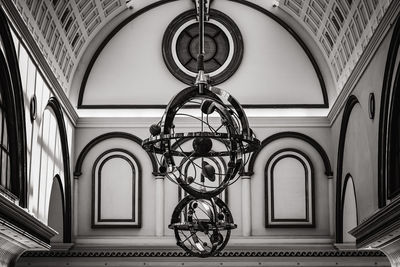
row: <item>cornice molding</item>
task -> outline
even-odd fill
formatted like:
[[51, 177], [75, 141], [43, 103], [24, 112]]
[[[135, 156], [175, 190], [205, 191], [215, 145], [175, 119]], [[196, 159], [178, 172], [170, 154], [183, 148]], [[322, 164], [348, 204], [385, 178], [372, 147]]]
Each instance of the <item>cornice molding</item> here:
[[[336, 250], [329, 250], [327, 251], [223, 251], [216, 255], [216, 257], [384, 257], [383, 253], [379, 251], [369, 250], [362, 251], [358, 250], [346, 250], [342, 251]], [[35, 251], [25, 252], [21, 257], [147, 257], [191, 257], [189, 254], [183, 251], [115, 251], [106, 250], [102, 251], [67, 251], [69, 252], [61, 251]]]
[[42, 223], [13, 202], [0, 195], [0, 266], [14, 266], [15, 262], [22, 253], [27, 250], [48, 250], [50, 247], [50, 238], [56, 234], [56, 232]]
[[49, 245], [51, 237], [57, 234], [53, 229], [44, 224], [35, 217], [29, 213], [19, 206], [15, 204], [1, 195], [0, 196], [0, 225], [4, 226], [9, 229], [11, 229], [16, 232], [20, 235], [27, 236], [31, 240], [40, 245], [43, 250], [43, 248], [47, 249], [51, 247]]
[[350, 235], [351, 234], [356, 237], [357, 243], [357, 248], [362, 248], [371, 247], [376, 249], [380, 249], [395, 241], [400, 239], [400, 197], [399, 197], [383, 208], [379, 210], [371, 216], [361, 223], [355, 228], [350, 231]]
[[15, 7], [12, 1], [5, 1], [1, 0], [0, 3], [9, 19], [13, 27], [18, 33], [22, 37], [22, 41], [28, 49], [29, 54], [33, 57], [38, 68], [43, 75], [45, 82], [49, 85], [49, 89], [59, 100], [68, 117], [75, 126], [78, 119], [78, 115], [75, 109], [69, 100], [68, 97], [61, 86], [53, 72], [49, 66], [38, 46]]
[[[326, 128], [330, 127], [330, 121], [325, 117], [249, 117], [248, 119], [253, 129], [256, 128], [274, 128], [279, 127], [288, 128], [311, 127], [322, 128]], [[159, 120], [159, 118], [153, 117], [85, 117], [83, 118], [78, 118], [76, 126], [78, 128], [114, 128], [118, 127], [123, 128], [131, 127], [138, 128], [148, 128], [151, 122], [155, 122]], [[184, 119], [178, 118], [176, 121], [176, 126], [181, 127], [197, 127], [199, 122], [194, 122], [193, 119]], [[214, 122], [216, 118], [210, 118], [210, 123]]]
[[396, 18], [400, 12], [400, 1], [392, 1], [385, 14], [376, 29], [369, 42], [367, 46], [361, 55], [343, 88], [333, 104], [331, 109], [329, 112], [327, 117], [332, 126], [339, 115], [345, 104], [349, 96], [351, 95], [372, 59], [383, 40], [393, 24]]

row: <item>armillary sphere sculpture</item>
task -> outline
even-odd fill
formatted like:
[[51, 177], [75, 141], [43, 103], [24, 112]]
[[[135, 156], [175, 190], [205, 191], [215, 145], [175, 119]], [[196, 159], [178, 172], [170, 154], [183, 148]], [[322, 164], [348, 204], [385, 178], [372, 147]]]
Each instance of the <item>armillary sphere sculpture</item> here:
[[[186, 195], [178, 204], [173, 212], [169, 228], [174, 230], [177, 244], [192, 256], [207, 257], [214, 255], [221, 251], [229, 241], [231, 230], [236, 228], [230, 210], [220, 197], [228, 186], [237, 181], [247, 162], [248, 154], [258, 149], [260, 143], [249, 126], [245, 112], [237, 100], [224, 90], [209, 85], [208, 76], [204, 72], [204, 28], [205, 12], [209, 7], [209, 2], [205, 0], [196, 0], [196, 5], [199, 16], [199, 42], [198, 73], [194, 86], [183, 89], [169, 103], [160, 121], [150, 127], [151, 136], [142, 142], [144, 149], [155, 154], [159, 164], [159, 171], [183, 189]], [[186, 119], [193, 119], [198, 125], [198, 129], [189, 132], [185, 129], [178, 129], [176, 121]]]

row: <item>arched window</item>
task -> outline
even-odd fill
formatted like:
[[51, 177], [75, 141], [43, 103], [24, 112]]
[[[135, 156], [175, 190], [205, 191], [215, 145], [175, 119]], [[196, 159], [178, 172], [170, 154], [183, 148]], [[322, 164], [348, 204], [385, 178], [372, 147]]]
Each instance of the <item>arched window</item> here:
[[97, 158], [93, 166], [92, 175], [93, 176], [92, 193], [93, 200], [92, 205], [92, 228], [109, 227], [135, 227], [137, 228], [141, 226], [140, 207], [141, 194], [140, 189], [141, 167], [135, 156], [129, 151], [121, 149], [112, 149], [104, 152]]
[[315, 227], [314, 216], [314, 201], [313, 178], [313, 167], [307, 155], [300, 151], [295, 149], [285, 149], [278, 151], [270, 157], [266, 165], [265, 171], [266, 217], [266, 227]]
[[0, 187], [3, 191], [10, 190], [11, 192], [10, 169], [10, 155], [8, 138], [7, 119], [7, 113], [3, 101], [1, 93], [0, 95], [0, 151], [0, 171], [1, 169], [0, 176]]
[[26, 148], [25, 119], [22, 89], [17, 57], [11, 33], [6, 18], [0, 8], [0, 113], [0, 139], [0, 167], [1, 171], [0, 176], [0, 193], [17, 203], [18, 199], [21, 206], [26, 207]]
[[387, 200], [391, 200], [400, 194], [400, 142], [399, 138], [400, 134], [400, 68], [399, 59], [400, 37], [400, 19], [398, 18], [393, 31], [386, 62], [381, 99], [379, 129], [379, 182], [378, 186], [379, 190], [379, 207], [385, 206]]
[[393, 95], [391, 111], [389, 118], [389, 122], [388, 147], [389, 151], [388, 160], [388, 179], [387, 183], [388, 191], [388, 198], [391, 199], [399, 195], [400, 191], [400, 69], [397, 65], [397, 71], [395, 79], [394, 77]]

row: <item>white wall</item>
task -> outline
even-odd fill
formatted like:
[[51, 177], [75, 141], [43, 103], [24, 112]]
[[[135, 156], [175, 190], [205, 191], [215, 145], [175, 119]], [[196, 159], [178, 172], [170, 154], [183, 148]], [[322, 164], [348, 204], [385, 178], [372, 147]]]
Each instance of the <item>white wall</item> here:
[[[142, 237], [155, 236], [155, 181], [152, 171], [151, 161], [140, 145], [121, 138], [117, 138], [104, 141], [96, 145], [87, 155], [82, 166], [82, 174], [79, 178], [78, 213], [79, 224], [78, 239], [93, 238], [106, 238], [112, 240], [124, 238], [124, 236], [135, 237]], [[289, 238], [317, 238], [322, 236], [329, 237], [328, 179], [324, 173], [325, 169], [322, 159], [316, 150], [309, 144], [297, 139], [286, 138], [271, 143], [260, 154], [254, 168], [255, 173], [251, 180], [252, 234], [261, 237], [279, 236]], [[297, 228], [265, 228], [265, 212], [264, 201], [265, 197], [264, 186], [264, 168], [269, 156], [281, 148], [293, 148], [301, 150], [310, 157], [314, 170], [316, 217], [316, 227], [307, 229]], [[138, 229], [109, 228], [99, 229], [91, 229], [92, 203], [92, 168], [95, 160], [102, 152], [113, 148], [123, 148], [132, 152], [138, 159], [142, 167], [142, 227]], [[107, 127], [86, 127], [77, 129], [76, 134], [75, 159], [79, 154], [85, 145], [97, 136], [109, 132], [120, 131], [133, 134], [142, 139], [148, 138], [149, 134], [147, 127], [139, 127], [121, 128], [109, 126]], [[330, 137], [329, 128], [315, 128], [311, 129], [301, 128], [278, 128], [261, 127], [253, 129], [261, 140], [275, 133], [283, 131], [295, 131], [310, 135], [314, 139], [318, 141], [329, 154], [330, 150], [329, 143]], [[241, 184], [240, 180], [228, 188], [228, 204], [235, 221], [238, 225], [238, 229], [232, 231], [232, 235], [238, 237], [242, 235], [241, 212]], [[164, 231], [166, 236], [172, 237], [173, 231], [167, 228], [173, 211], [178, 201], [178, 186], [165, 179]], [[190, 131], [190, 128], [179, 128], [183, 131]], [[116, 180], [119, 170], [115, 170]], [[153, 122], [149, 121], [149, 125]]]
[[[342, 181], [348, 172], [352, 175], [355, 186], [358, 219], [360, 223], [378, 209], [378, 143], [379, 123], [381, 96], [385, 66], [390, 40], [392, 36], [392, 28], [384, 38], [352, 92], [357, 98], [359, 103], [354, 106], [350, 115], [345, 139], [345, 143], [343, 164]], [[332, 126], [334, 169], [336, 172], [339, 137], [340, 130], [343, 114], [343, 109]], [[369, 119], [368, 106], [368, 98], [370, 93], [374, 93], [375, 97], [375, 117], [373, 120]]]
[[[25, 112], [27, 150], [28, 204], [28, 209], [31, 213], [45, 224], [48, 224], [48, 217], [53, 179], [56, 174], [60, 175], [62, 183], [64, 184], [64, 166], [62, 154], [60, 134], [56, 118], [53, 112], [50, 108], [46, 108], [48, 101], [53, 95], [48, 85], [25, 48], [20, 42], [16, 35], [13, 32], [13, 38], [17, 53], [23, 91]], [[73, 123], [64, 114], [65, 125], [67, 133], [69, 152], [70, 159], [72, 156], [72, 146], [74, 131]], [[37, 101], [37, 115], [35, 120], [31, 121], [30, 114], [30, 107], [31, 99], [35, 94]], [[61, 210], [61, 207], [56, 208]]]
[[[242, 62], [239, 68], [231, 78], [218, 86], [227, 90], [243, 104], [323, 104], [321, 88], [316, 73], [305, 52], [291, 35], [275, 21], [260, 12], [241, 4], [227, 1], [215, 1], [212, 7], [225, 13], [234, 20], [242, 33], [244, 45], [244, 53]], [[153, 9], [139, 16], [122, 28], [106, 45], [95, 62], [88, 78], [83, 99], [83, 104], [124, 104], [128, 105], [143, 104], [166, 104], [172, 96], [187, 86], [175, 78], [168, 70], [163, 61], [161, 47], [163, 34], [170, 22], [182, 12], [193, 8], [191, 1], [176, 1]]]

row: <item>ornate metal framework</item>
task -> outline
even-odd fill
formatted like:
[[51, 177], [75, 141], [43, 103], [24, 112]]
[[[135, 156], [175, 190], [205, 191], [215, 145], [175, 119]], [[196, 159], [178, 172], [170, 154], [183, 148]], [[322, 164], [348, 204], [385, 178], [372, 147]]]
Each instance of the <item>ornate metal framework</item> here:
[[[191, 255], [201, 257], [208, 257], [219, 253], [229, 241], [231, 230], [237, 227], [227, 205], [217, 196], [238, 179], [249, 158], [248, 154], [258, 149], [260, 144], [250, 127], [245, 113], [239, 102], [227, 92], [219, 88], [210, 86], [208, 76], [204, 71], [204, 21], [206, 17], [206, 12], [209, 8], [208, 0], [196, 0], [196, 9], [199, 20], [199, 53], [197, 61], [198, 74], [193, 86], [184, 89], [175, 96], [169, 103], [160, 121], [150, 127], [151, 136], [142, 142], [142, 146], [149, 152], [154, 153], [159, 165], [159, 172], [165, 175], [168, 179], [182, 187], [189, 195], [180, 201], [173, 212], [169, 228], [174, 230], [177, 244]], [[188, 132], [177, 128], [178, 122], [180, 118], [188, 118], [198, 122], [199, 126], [198, 130]], [[223, 159], [226, 168], [224, 172], [215, 169], [213, 162]], [[184, 111], [189, 107], [193, 114]]]

